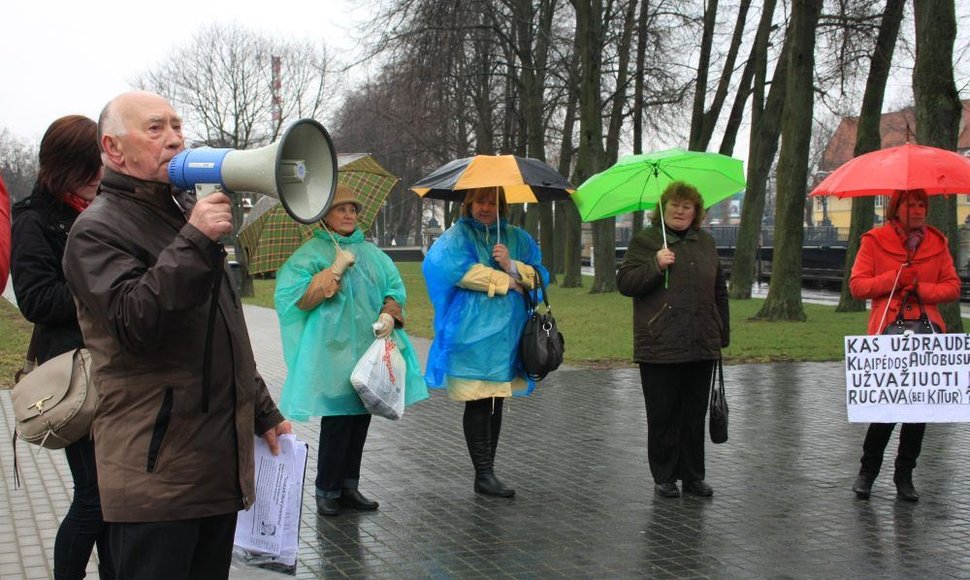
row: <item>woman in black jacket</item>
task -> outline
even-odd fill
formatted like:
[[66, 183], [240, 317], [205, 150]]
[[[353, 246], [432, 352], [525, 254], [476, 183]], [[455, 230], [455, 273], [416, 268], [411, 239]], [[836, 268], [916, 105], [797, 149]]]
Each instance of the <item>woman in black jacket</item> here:
[[697, 189], [685, 182], [673, 182], [665, 190], [651, 217], [653, 226], [635, 234], [616, 275], [617, 287], [622, 294], [633, 298], [634, 328], [634, 359], [639, 365], [648, 423], [647, 445], [648, 459], [657, 494], [669, 498], [681, 496], [676, 481], [682, 481], [684, 493], [705, 497], [713, 496], [713, 489], [705, 481], [705, 419], [713, 369], [722, 349], [728, 346], [730, 333], [727, 290], [713, 238], [699, 227], [704, 215], [703, 201]]
[[[11, 270], [18, 305], [23, 315], [34, 324], [33, 346], [37, 362], [42, 363], [60, 354], [83, 346], [83, 338], [78, 324], [74, 300], [63, 273], [62, 260], [68, 233], [76, 218], [95, 198], [102, 174], [102, 170], [96, 123], [87, 117], [72, 115], [58, 119], [51, 124], [41, 141], [38, 176], [31, 195], [13, 207]], [[102, 517], [95, 464], [93, 440], [87, 437], [64, 448], [74, 482], [73, 501], [57, 532], [54, 549], [54, 575], [56, 579], [84, 578], [93, 545], [98, 544], [100, 578], [113, 578], [113, 568], [108, 550], [107, 527]]]

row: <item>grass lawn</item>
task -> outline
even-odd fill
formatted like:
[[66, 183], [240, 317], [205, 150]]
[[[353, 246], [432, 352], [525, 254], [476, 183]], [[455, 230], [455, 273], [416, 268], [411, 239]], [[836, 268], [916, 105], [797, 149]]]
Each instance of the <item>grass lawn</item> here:
[[32, 330], [32, 324], [22, 317], [18, 308], [5, 299], [0, 299], [0, 388], [11, 388], [14, 383], [14, 375], [23, 365]]
[[[867, 313], [834, 313], [834, 306], [805, 304], [807, 322], [767, 322], [750, 320], [761, 307], [763, 300], [731, 301], [732, 345], [724, 352], [727, 363], [782, 361], [830, 361], [843, 359], [843, 335], [865, 334]], [[566, 339], [566, 359], [569, 364], [589, 367], [629, 365], [632, 354], [632, 300], [617, 293], [589, 294], [591, 278], [585, 277], [585, 287], [564, 289], [554, 285], [548, 290], [555, 316]], [[418, 263], [398, 263], [408, 294], [407, 314], [409, 334], [432, 339], [432, 311]], [[246, 302], [272, 308], [275, 280], [255, 280], [255, 296]]]

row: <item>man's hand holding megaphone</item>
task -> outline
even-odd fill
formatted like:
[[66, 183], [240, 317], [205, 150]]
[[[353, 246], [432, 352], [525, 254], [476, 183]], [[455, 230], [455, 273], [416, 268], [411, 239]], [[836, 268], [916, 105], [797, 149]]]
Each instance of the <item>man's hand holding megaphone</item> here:
[[216, 193], [199, 198], [191, 213], [188, 222], [213, 241], [219, 241], [221, 237], [232, 232], [231, 200], [227, 195], [221, 192]]

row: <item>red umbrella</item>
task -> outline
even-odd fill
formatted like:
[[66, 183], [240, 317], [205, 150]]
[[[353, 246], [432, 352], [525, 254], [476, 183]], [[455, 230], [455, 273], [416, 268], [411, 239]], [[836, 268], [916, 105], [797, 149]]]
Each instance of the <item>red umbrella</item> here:
[[834, 195], [840, 198], [866, 196], [891, 195], [894, 191], [922, 189], [928, 194], [959, 194], [970, 193], [970, 160], [954, 152], [938, 148], [907, 143], [903, 145], [875, 151], [853, 158], [828, 175], [812, 192], [810, 196]]

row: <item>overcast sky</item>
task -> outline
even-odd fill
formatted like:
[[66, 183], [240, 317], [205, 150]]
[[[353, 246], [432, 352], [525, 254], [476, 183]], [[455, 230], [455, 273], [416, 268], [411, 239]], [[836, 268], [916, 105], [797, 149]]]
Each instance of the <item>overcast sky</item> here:
[[152, 3], [133, 2], [129, 0], [95, 0], [51, 3], [40, 0], [15, 0], [6, 2], [3, 9], [3, 30], [0, 36], [0, 128], [6, 128], [23, 139], [39, 141], [49, 124], [60, 116], [76, 113], [96, 119], [105, 103], [118, 94], [130, 89], [129, 81], [163, 61], [174, 47], [191, 42], [194, 34], [211, 23], [236, 24], [257, 32], [294, 39], [325, 40], [329, 50], [340, 50], [354, 45], [349, 38], [356, 16], [368, 2], [350, 2], [346, 0], [280, 0], [273, 2], [252, 3], [235, 0], [168, 0]]
[[[128, 82], [160, 63], [177, 46], [191, 42], [194, 34], [213, 23], [236, 24], [263, 34], [316, 41], [323, 37], [332, 55], [346, 55], [356, 47], [354, 26], [372, 16], [374, 2], [366, 0], [279, 0], [260, 3], [239, 2], [235, 0], [166, 0], [155, 4], [160, 8], [152, 12], [148, 4], [122, 0], [95, 0], [51, 3], [40, 0], [8, 0], [3, 7], [3, 28], [0, 39], [0, 129], [6, 128], [22, 139], [38, 142], [51, 121], [65, 114], [80, 113], [96, 119], [103, 105], [115, 95], [130, 89]], [[890, 84], [885, 108], [893, 109], [912, 103], [911, 71], [899, 71]], [[957, 46], [966, 49], [970, 25], [970, 0], [956, 0], [960, 21]], [[969, 98], [967, 84], [970, 80], [970, 55], [958, 54], [957, 84], [963, 98]], [[739, 144], [735, 154], [745, 157], [747, 144]]]

